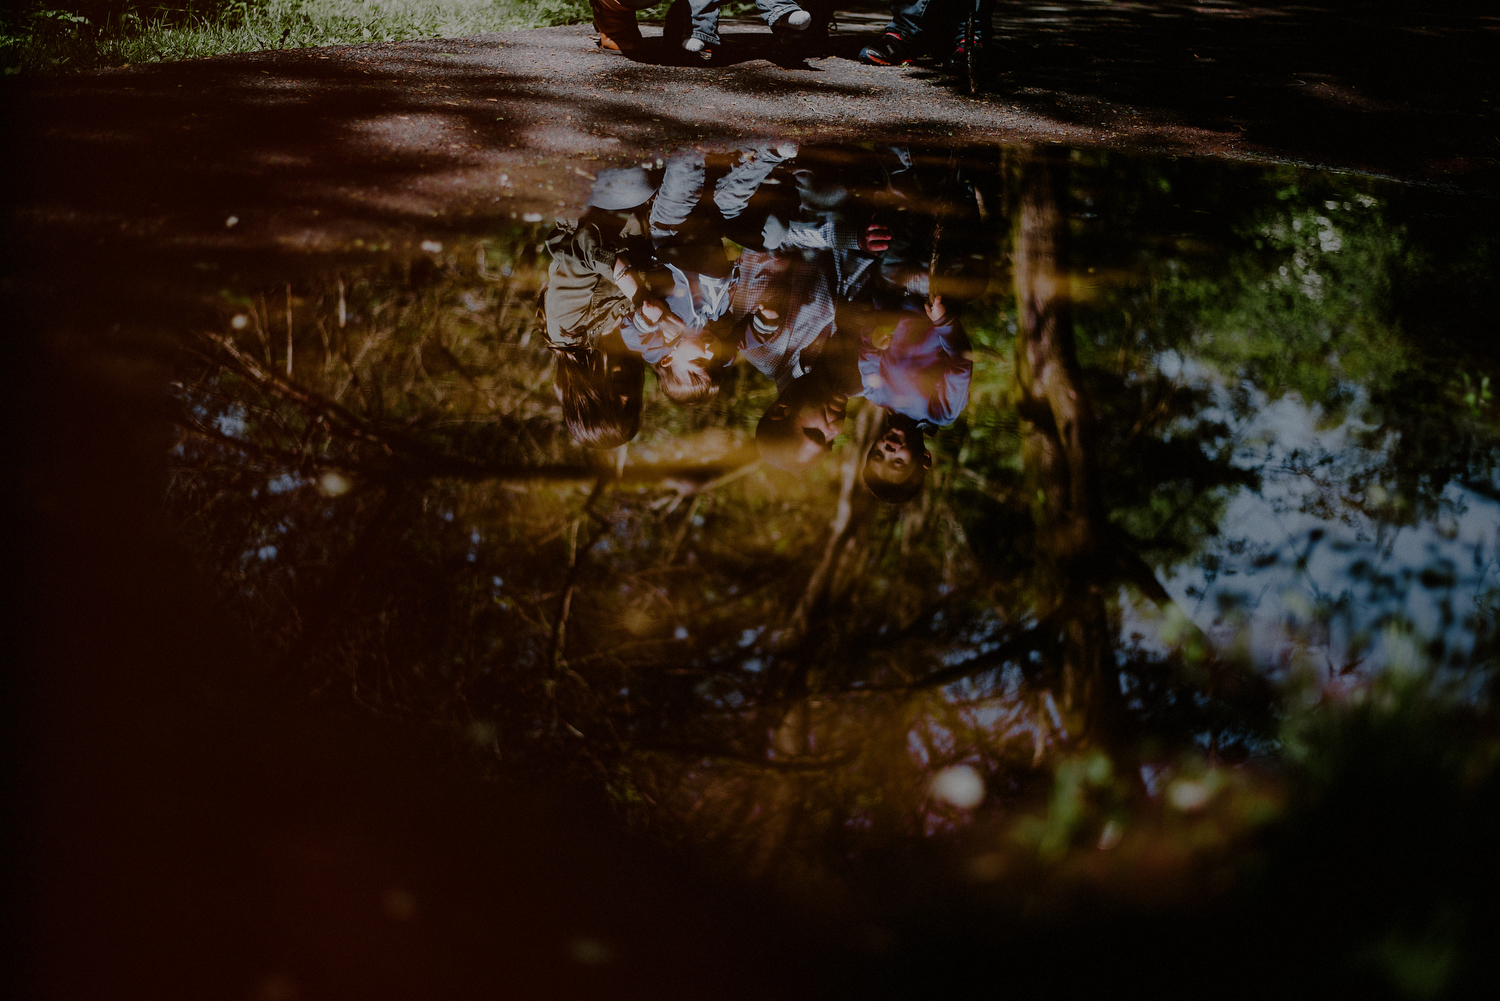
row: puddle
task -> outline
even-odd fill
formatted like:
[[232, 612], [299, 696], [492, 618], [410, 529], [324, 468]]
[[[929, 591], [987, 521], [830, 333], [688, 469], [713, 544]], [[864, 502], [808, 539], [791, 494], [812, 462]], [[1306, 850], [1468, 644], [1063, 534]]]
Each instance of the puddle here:
[[1235, 854], [1277, 812], [1291, 726], [1309, 706], [1357, 706], [1411, 677], [1455, 704], [1480, 705], [1493, 672], [1500, 593], [1500, 494], [1493, 311], [1500, 260], [1492, 205], [1347, 175], [1048, 148], [945, 151], [871, 146], [662, 154], [646, 171], [600, 173], [583, 227], [519, 219], [481, 239], [427, 243], [409, 258], [315, 270], [223, 290], [176, 367], [168, 507], [220, 596], [308, 690], [347, 689], [378, 713], [447, 728], [493, 766], [582, 775], [633, 822], [752, 874], [832, 869], [894, 840], [961, 845], [943, 880], [984, 887], [1089, 853], [1154, 862], [1165, 884]]

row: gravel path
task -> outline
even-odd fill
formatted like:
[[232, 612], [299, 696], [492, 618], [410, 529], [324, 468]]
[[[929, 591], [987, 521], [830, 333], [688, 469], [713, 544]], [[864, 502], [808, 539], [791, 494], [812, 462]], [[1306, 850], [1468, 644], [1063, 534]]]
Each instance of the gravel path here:
[[[1214, 56], [1190, 36], [1163, 35], [1167, 21], [1107, 21], [1094, 17], [1099, 5], [1063, 0], [1040, 28], [1020, 4], [1000, 5], [1022, 19], [1000, 20], [1000, 74], [990, 95], [960, 97], [925, 68], [870, 68], [852, 57], [884, 20], [878, 15], [845, 15], [828, 57], [776, 62], [780, 47], [755, 21], [726, 24], [722, 66], [655, 65], [600, 52], [583, 25], [457, 39], [271, 52], [119, 69], [9, 85], [15, 133], [26, 155], [11, 164], [23, 242], [41, 257], [71, 254], [81, 241], [134, 254], [245, 252], [301, 253], [408, 242], [452, 232], [478, 232], [511, 215], [552, 214], [580, 203], [597, 167], [655, 156], [684, 145], [724, 146], [767, 135], [808, 141], [1051, 142], [1323, 164], [1484, 187], [1497, 175], [1490, 100], [1465, 91], [1472, 107], [1454, 111], [1455, 93], [1427, 94], [1416, 104], [1361, 91], [1363, 76], [1329, 54], [1330, 72], [1290, 77], [1256, 52], [1257, 34], [1228, 35]], [[1137, 27], [1161, 56], [1157, 63], [1125, 44]]]

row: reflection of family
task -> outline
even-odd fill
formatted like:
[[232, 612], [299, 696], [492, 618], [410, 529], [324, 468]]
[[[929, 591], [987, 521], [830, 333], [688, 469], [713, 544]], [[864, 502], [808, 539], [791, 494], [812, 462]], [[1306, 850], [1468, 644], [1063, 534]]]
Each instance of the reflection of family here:
[[[880, 39], [861, 48], [859, 59], [872, 66], [904, 65], [928, 50], [951, 63], [963, 61], [965, 41], [962, 21], [971, 9], [979, 11], [977, 38], [968, 40], [982, 47], [989, 34], [994, 0], [891, 0], [891, 18]], [[722, 0], [674, 0], [667, 14], [666, 38], [689, 60], [710, 62], [723, 42], [718, 30]], [[760, 19], [789, 47], [825, 42], [833, 20], [831, 0], [754, 0]], [[660, 0], [590, 0], [600, 49], [635, 56], [643, 50], [645, 44], [636, 20], [636, 12], [659, 5]], [[951, 46], [944, 48], [943, 39], [952, 40]]]
[[[548, 342], [558, 354], [557, 384], [569, 433], [586, 446], [609, 448], [628, 442], [638, 430], [647, 366], [665, 396], [681, 404], [699, 403], [715, 396], [728, 368], [738, 356], [773, 381], [779, 395], [757, 425], [757, 447], [766, 462], [781, 469], [801, 470], [829, 449], [843, 429], [846, 401], [861, 396], [886, 412], [885, 424], [865, 463], [864, 482], [882, 499], [900, 503], [917, 493], [930, 462], [922, 434], [954, 423], [967, 401], [972, 364], [958, 312], [984, 282], [939, 266], [935, 215], [918, 209], [921, 185], [906, 149], [802, 150], [784, 142], [745, 150], [727, 160], [686, 151], [649, 166], [601, 170], [581, 219], [559, 225], [547, 242], [553, 258], [541, 300]], [[958, 200], [950, 230], [977, 231], [964, 213], [971, 198]]]

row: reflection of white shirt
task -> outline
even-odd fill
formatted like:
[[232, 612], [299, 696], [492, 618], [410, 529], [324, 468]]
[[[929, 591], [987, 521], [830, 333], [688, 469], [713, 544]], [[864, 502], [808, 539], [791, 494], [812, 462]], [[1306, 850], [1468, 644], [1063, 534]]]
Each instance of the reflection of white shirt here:
[[[711, 322], [723, 316], [729, 309], [733, 284], [731, 278], [718, 278], [684, 270], [668, 262], [666, 267], [673, 276], [673, 288], [663, 300], [675, 315], [683, 321], [689, 334], [702, 330]], [[671, 345], [658, 330], [640, 330], [628, 317], [620, 328], [627, 347], [640, 354], [647, 364], [655, 365], [669, 352]]]

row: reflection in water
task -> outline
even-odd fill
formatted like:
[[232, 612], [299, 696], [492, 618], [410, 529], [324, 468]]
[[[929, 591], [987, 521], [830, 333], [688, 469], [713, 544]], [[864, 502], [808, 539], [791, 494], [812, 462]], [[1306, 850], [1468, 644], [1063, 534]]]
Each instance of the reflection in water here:
[[340, 684], [377, 710], [438, 721], [505, 764], [585, 775], [642, 824], [707, 847], [749, 871], [824, 876], [911, 838], [958, 838], [961, 879], [984, 883], [1104, 849], [1186, 880], [1189, 860], [1223, 859], [1277, 811], [1277, 783], [1254, 765], [1296, 751], [1307, 706], [1396, 696], [1398, 679], [1420, 678], [1427, 693], [1476, 705], [1493, 679], [1500, 511], [1493, 348], [1483, 334], [1499, 262], [1492, 228], [1431, 196], [1353, 178], [1063, 151], [810, 148], [775, 143], [725, 154], [671, 153], [645, 167], [602, 171], [581, 216], [553, 227], [521, 227], [462, 248], [225, 299], [222, 329], [201, 333], [202, 362], [183, 369], [171, 504], [230, 600], [311, 690]]
[[959, 313], [986, 288], [988, 268], [976, 191], [953, 158], [940, 174], [919, 169], [906, 148], [803, 150], [787, 143], [746, 150], [711, 169], [706, 154], [675, 153], [657, 170], [649, 166], [608, 169], [598, 177], [582, 219], [560, 225], [546, 242], [552, 258], [542, 301], [548, 344], [559, 352], [557, 382], [566, 424], [575, 441], [595, 447], [618, 447], [637, 434], [643, 379], [633, 355], [651, 367], [664, 397], [679, 403], [702, 403], [715, 395], [737, 356], [775, 383], [778, 395], [756, 424], [756, 443], [761, 459], [782, 470], [802, 470], [818, 459], [842, 433], [849, 398], [861, 396], [884, 412], [883, 431], [868, 453], [862, 478], [874, 495], [899, 503], [915, 496], [932, 461], [921, 434], [954, 424], [968, 401], [973, 362]]

